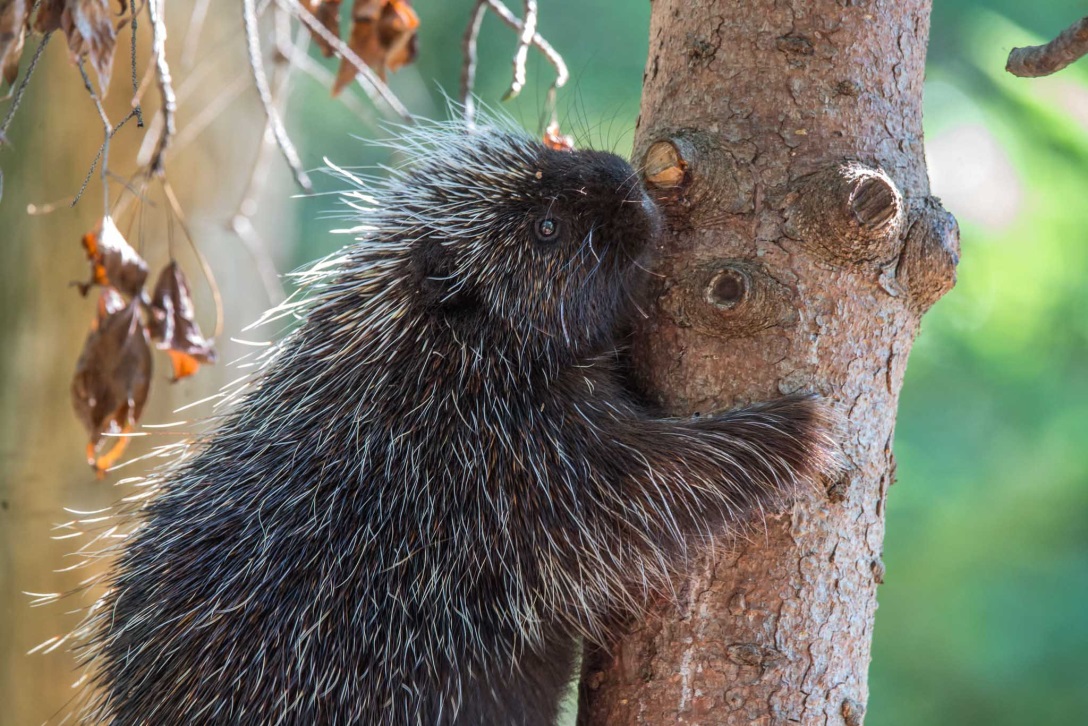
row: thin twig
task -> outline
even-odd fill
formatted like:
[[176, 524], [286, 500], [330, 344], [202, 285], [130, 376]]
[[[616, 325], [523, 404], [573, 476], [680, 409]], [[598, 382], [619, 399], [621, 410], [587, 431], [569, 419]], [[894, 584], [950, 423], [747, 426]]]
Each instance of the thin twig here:
[[[110, 211], [108, 177], [109, 146], [114, 130], [112, 125], [99, 98], [94, 89], [85, 68], [84, 58], [80, 55], [77, 64], [87, 90], [97, 110], [103, 125], [104, 140], [99, 153], [101, 157], [101, 178], [103, 189], [103, 203], [104, 209], [103, 216], [108, 216]], [[82, 188], [72, 203], [72, 207], [78, 202], [83, 190]]]
[[[569, 72], [565, 63], [561, 56], [539, 33], [534, 33], [531, 43], [544, 55], [546, 59], [554, 68], [557, 76], [552, 87], [559, 88], [565, 85], [569, 79]], [[485, 0], [489, 6], [498, 16], [501, 20], [516, 31], [522, 31], [523, 23], [499, 0]]]
[[526, 83], [526, 63], [529, 48], [532, 44], [532, 39], [536, 32], [538, 14], [536, 0], [524, 0], [523, 26], [518, 45], [513, 61], [514, 71], [513, 79], [510, 88], [503, 97], [504, 101], [512, 99], [519, 95]]
[[[323, 88], [330, 88], [335, 80], [335, 75], [308, 55], [296, 55], [292, 61], [293, 65]], [[368, 126], [375, 126], [375, 117], [371, 107], [365, 106], [352, 92], [342, 93], [337, 97], [348, 109], [354, 113]]]
[[[132, 225], [138, 216], [141, 222], [138, 237], [138, 250], [142, 255], [144, 238], [142, 221], [144, 209], [148, 207], [154, 208], [158, 206], [145, 194], [149, 178], [145, 169], [138, 169], [133, 175], [123, 182], [121, 177], [115, 175], [115, 183], [123, 183], [125, 190], [130, 192], [127, 196], [121, 194], [110, 215], [115, 219], [121, 219], [131, 204], [139, 201], [139, 215], [134, 215], [130, 221], [124, 235], [126, 239], [132, 239], [131, 231]], [[139, 189], [133, 184], [134, 180], [139, 180]]]
[[27, 204], [26, 213], [30, 216], [42, 216], [50, 214], [58, 209], [62, 207], [70, 207], [74, 197], [64, 197], [62, 199], [40, 205], [31, 203]]
[[[270, 126], [266, 125], [246, 186], [235, 212], [230, 217], [229, 228], [240, 240], [256, 266], [271, 304], [276, 305], [285, 298], [284, 290], [266, 246], [253, 223], [252, 217], [257, 211], [265, 183], [268, 178], [267, 167], [274, 144]], [[305, 26], [299, 26], [297, 39], [293, 44], [290, 40], [290, 16], [284, 8], [277, 7], [274, 12], [274, 30], [275, 48], [272, 86], [275, 106], [281, 111], [286, 97], [291, 74], [298, 58], [306, 56], [310, 36]]]
[[191, 15], [189, 26], [185, 34], [184, 45], [180, 61], [183, 69], [189, 70], [193, 63], [200, 36], [202, 32], [211, 0], [197, 0]]
[[1053, 40], [1045, 45], [1015, 48], [1010, 52], [1006, 66], [1007, 71], [1019, 77], [1038, 77], [1050, 75], [1066, 67], [1088, 53], [1088, 16], [1076, 22], [1064, 30]]
[[137, 128], [144, 128], [144, 123], [140, 101], [138, 96], [139, 88], [136, 59], [137, 53], [137, 14], [134, 0], [130, 6], [131, 26], [131, 40], [130, 49], [131, 71], [131, 78], [133, 89], [133, 99], [132, 104], [137, 120]]
[[148, 0], [148, 9], [152, 25], [152, 42], [156, 71], [162, 102], [161, 110], [163, 121], [163, 129], [150, 163], [150, 172], [160, 176], [164, 173], [163, 158], [176, 132], [175, 118], [176, 108], [176, 97], [173, 89], [169, 66], [166, 59], [165, 50], [166, 30], [163, 14], [163, 0]]
[[274, 137], [298, 184], [307, 192], [312, 191], [312, 183], [303, 168], [297, 152], [288, 135], [275, 105], [264, 68], [257, 26], [255, 0], [243, 0], [243, 20], [247, 43], [247, 52], [250, 66], [258, 93]]
[[22, 81], [15, 91], [8, 111], [0, 127], [0, 144], [4, 143], [7, 131], [12, 122], [33, 73], [45, 47], [52, 35], [52, 30], [44, 35], [32, 57]]
[[186, 146], [209, 126], [213, 122], [218, 119], [225, 109], [247, 89], [251, 87], [250, 79], [242, 75], [237, 75], [229, 86], [221, 91], [217, 97], [201, 109], [199, 113], [188, 121], [175, 138], [172, 147], [172, 151], [178, 151]]
[[[205, 81], [212, 75], [222, 70], [222, 53], [236, 48], [236, 31], [229, 31], [222, 34], [209, 44], [201, 59], [180, 83], [175, 92], [176, 104], [180, 106], [186, 102], [193, 93], [206, 87]], [[197, 136], [239, 95], [250, 85], [246, 76], [235, 75], [231, 84], [210, 104], [206, 106], [176, 134], [170, 146], [171, 153], [178, 151]], [[163, 127], [163, 116], [157, 113], [152, 119], [144, 136], [136, 157], [137, 166], [148, 167]], [[140, 97], [153, 76], [154, 65], [150, 64], [144, 80], [141, 84]], [[263, 0], [256, 9], [260, 18], [273, 0]]]
[[[156, 65], [150, 62], [146, 67], [144, 73], [135, 90], [130, 104], [134, 108], [142, 103], [142, 99], [148, 88], [152, 85], [152, 81], [156, 78]], [[152, 122], [161, 117], [157, 114]]]
[[463, 61], [461, 79], [461, 100], [463, 116], [467, 126], [472, 127], [475, 119], [475, 102], [473, 94], [477, 62], [477, 42], [483, 19], [487, 9], [486, 0], [477, 0], [469, 23], [464, 34], [462, 43]]
[[[499, 0], [477, 0], [470, 23], [465, 33], [463, 42], [464, 62], [462, 70], [462, 101], [466, 123], [471, 126], [475, 116], [475, 104], [471, 97], [476, 67], [476, 43], [485, 7], [491, 9], [500, 20], [520, 34], [527, 35], [526, 23], [519, 19]], [[554, 106], [557, 89], [565, 85], [569, 78], [569, 72], [565, 63], [560, 55], [535, 29], [531, 37], [531, 44], [539, 50], [556, 71], [556, 77], [548, 93], [548, 102], [552, 107], [553, 120], [555, 115]], [[512, 92], [518, 82], [517, 56], [515, 62], [515, 80], [511, 87]], [[535, 27], [536, 19], [536, 12], [529, 18], [527, 6], [527, 20], [531, 20]], [[512, 97], [509, 90], [506, 98]]]
[[[72, 199], [69, 206], [74, 207], [80, 200], [88, 185], [99, 162], [108, 150], [107, 145], [109, 140], [131, 119], [135, 117], [135, 110], [132, 110], [110, 131], [107, 138], [100, 147], [89, 168], [77, 193]], [[103, 160], [103, 172], [108, 173], [108, 167]], [[43, 214], [48, 212], [40, 212]]]
[[275, 306], [284, 300], [286, 296], [282, 284], [275, 267], [268, 254], [264, 242], [255, 228], [250, 217], [240, 214], [232, 217], [229, 224], [230, 230], [242, 243], [244, 248], [256, 265], [270, 305]]
[[388, 87], [359, 56], [338, 37], [325, 28], [311, 13], [299, 5], [298, 0], [277, 0], [277, 4], [286, 9], [326, 42], [340, 58], [344, 59], [356, 68], [357, 73], [356, 80], [375, 104], [379, 98], [398, 116], [407, 123], [413, 123], [414, 119], [402, 103]]
[[219, 337], [223, 331], [224, 323], [224, 312], [220, 290], [210, 265], [196, 244], [187, 223], [186, 219], [176, 196], [164, 175], [161, 179], [163, 189], [167, 200], [186, 236], [209, 285], [212, 295], [216, 312], [216, 326], [212, 337]]

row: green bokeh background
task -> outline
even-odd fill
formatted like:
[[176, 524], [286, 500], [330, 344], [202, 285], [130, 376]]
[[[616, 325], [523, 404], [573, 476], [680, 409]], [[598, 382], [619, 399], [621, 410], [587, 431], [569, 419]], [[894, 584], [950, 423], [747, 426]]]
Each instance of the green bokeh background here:
[[[898, 482], [889, 493], [885, 552], [886, 582], [880, 589], [867, 723], [877, 726], [1011, 726], [1088, 723], [1088, 283], [1088, 60], [1049, 79], [1022, 80], [1003, 72], [1010, 48], [1039, 42], [1084, 13], [1083, 5], [1067, 0], [1046, 2], [935, 0], [927, 75], [925, 122], [934, 191], [960, 219], [963, 252], [957, 288], [928, 314], [908, 367], [897, 431]], [[647, 47], [649, 3], [626, 0], [543, 1], [540, 29], [567, 58], [573, 79], [559, 100], [564, 129], [596, 145], [629, 153]], [[468, 3], [419, 0], [421, 57], [412, 74], [395, 76], [393, 86], [412, 107], [435, 116], [445, 114], [444, 93], [457, 96], [461, 33]], [[357, 165], [379, 161], [362, 143], [346, 138], [342, 115], [329, 114], [323, 90], [313, 85], [297, 89], [291, 123], [309, 162], [323, 155]], [[479, 94], [496, 104], [508, 82], [514, 37], [491, 17], [482, 30]], [[324, 234], [330, 223], [313, 219], [330, 204], [321, 197], [300, 202], [298, 264], [340, 243]], [[503, 109], [535, 131], [552, 72], [533, 56], [526, 94]]]

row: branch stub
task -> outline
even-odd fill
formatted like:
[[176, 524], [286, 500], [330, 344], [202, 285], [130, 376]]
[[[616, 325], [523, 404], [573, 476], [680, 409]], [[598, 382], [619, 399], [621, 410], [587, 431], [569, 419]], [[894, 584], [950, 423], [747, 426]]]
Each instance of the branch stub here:
[[959, 230], [955, 218], [945, 210], [936, 198], [928, 197], [913, 204], [910, 211], [905, 243], [896, 270], [896, 277], [899, 284], [909, 292], [911, 303], [918, 311], [923, 313], [952, 288], [956, 281], [956, 268], [960, 257]]
[[884, 171], [855, 162], [845, 162], [804, 177], [797, 185], [790, 220], [794, 233], [830, 261], [847, 265], [873, 262], [879, 265], [894, 260], [900, 251], [899, 243], [905, 212], [905, 203], [896, 185]]

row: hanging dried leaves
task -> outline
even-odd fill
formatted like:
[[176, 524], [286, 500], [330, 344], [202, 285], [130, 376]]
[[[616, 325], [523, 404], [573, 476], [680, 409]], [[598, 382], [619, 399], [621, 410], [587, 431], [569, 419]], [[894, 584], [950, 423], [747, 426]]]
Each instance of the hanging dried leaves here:
[[[128, 443], [127, 435], [139, 419], [148, 395], [152, 368], [152, 354], [147, 329], [138, 311], [139, 301], [136, 297], [126, 304], [120, 293], [114, 288], [108, 286], [100, 295], [97, 314], [77, 364], [71, 387], [73, 405], [78, 417], [88, 433], [87, 456], [89, 463], [100, 476], [115, 463]], [[98, 453], [103, 434], [117, 434], [115, 441], [104, 453]]]
[[114, 49], [116, 41], [116, 31], [112, 18], [108, 0], [67, 0], [60, 19], [61, 27], [66, 35], [70, 52], [74, 62], [84, 55], [88, 56], [98, 75], [101, 92], [104, 96], [109, 84]]
[[61, 18], [66, 4], [66, 0], [43, 0], [34, 21], [33, 26], [34, 30], [40, 33], [52, 32], [61, 28]]
[[202, 363], [214, 363], [216, 356], [212, 344], [204, 338], [195, 320], [195, 312], [186, 278], [176, 262], [171, 261], [159, 276], [152, 296], [150, 330], [153, 339], [160, 341], [156, 347], [167, 351], [170, 356], [173, 368], [173, 380], [176, 381], [196, 373]]
[[95, 229], [83, 236], [82, 243], [91, 267], [91, 277], [87, 283], [76, 283], [84, 297], [91, 287], [95, 285], [115, 287], [129, 297], [137, 295], [143, 286], [148, 274], [147, 264], [124, 238], [111, 217], [106, 216]]
[[[354, 0], [352, 11], [352, 28], [348, 46], [384, 81], [388, 74], [413, 61], [417, 55], [417, 42], [416, 35], [419, 25], [419, 19], [408, 0]], [[358, 69], [346, 59], [342, 59], [332, 94], [336, 95], [357, 76]]]
[[28, 0], [0, 0], [0, 72], [7, 84], [13, 84], [18, 74], [19, 64], [26, 33], [28, 17]]
[[[17, 77], [26, 34], [31, 28], [40, 34], [63, 29], [73, 62], [87, 55], [98, 75], [100, 88], [103, 96], [109, 84], [117, 30], [125, 21], [115, 25], [110, 7], [110, 0], [42, 0], [32, 21], [30, 17], [35, 0], [0, 0], [0, 74], [11, 85]], [[120, 0], [121, 14], [127, 11], [127, 0]]]
[[[107, 216], [81, 240], [92, 270], [89, 282], [76, 284], [85, 296], [92, 286], [101, 286], [96, 316], [78, 362], [71, 388], [74, 409], [88, 433], [87, 458], [99, 477], [118, 460], [129, 440], [126, 435], [138, 422], [148, 393], [152, 368], [151, 339], [159, 341], [157, 347], [166, 351], [172, 360], [173, 381], [192, 375], [201, 365], [214, 363], [216, 356], [212, 343], [203, 336], [195, 320], [195, 310], [186, 278], [179, 265], [172, 260], [160, 274], [150, 299], [144, 287], [148, 272], [147, 264], [125, 240], [111, 218]], [[115, 444], [102, 454], [98, 452], [105, 433], [119, 434]]]

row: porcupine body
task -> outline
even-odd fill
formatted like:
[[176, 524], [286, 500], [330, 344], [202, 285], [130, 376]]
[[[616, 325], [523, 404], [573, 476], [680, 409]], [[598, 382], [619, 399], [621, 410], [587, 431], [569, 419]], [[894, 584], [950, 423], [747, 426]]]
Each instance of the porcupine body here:
[[138, 513], [140, 524], [122, 546], [105, 595], [84, 627], [95, 695], [86, 718], [112, 724], [551, 724], [572, 673], [578, 636], [603, 640], [609, 613], [636, 610], [697, 544], [735, 530], [753, 511], [780, 504], [801, 480], [828, 467], [830, 455], [821, 408], [803, 396], [697, 419], [656, 419], [631, 400], [616, 378], [614, 329], [630, 304], [629, 288], [659, 224], [658, 213], [625, 160], [599, 151], [554, 151], [516, 132], [487, 128], [470, 133], [433, 127], [404, 142], [417, 158], [383, 184], [344, 195], [358, 210], [357, 241], [305, 273], [306, 301], [283, 309], [304, 317], [237, 397], [233, 409], [184, 460], [151, 477], [157, 492]]

